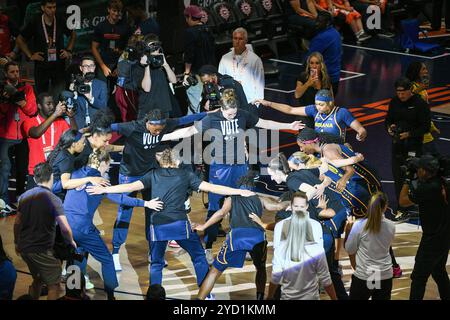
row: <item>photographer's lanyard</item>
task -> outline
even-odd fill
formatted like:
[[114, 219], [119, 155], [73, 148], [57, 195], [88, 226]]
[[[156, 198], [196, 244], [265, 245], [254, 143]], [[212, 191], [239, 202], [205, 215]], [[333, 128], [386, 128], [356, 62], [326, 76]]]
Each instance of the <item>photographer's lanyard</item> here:
[[53, 22], [53, 36], [51, 40], [49, 39], [46, 26], [44, 20], [44, 13], [41, 17], [42, 25], [46, 42], [47, 44], [47, 57], [48, 62], [52, 62], [57, 60], [57, 55], [55, 43], [56, 41], [56, 17], [54, 17]]
[[[51, 137], [51, 144], [48, 146], [46, 146], [46, 142], [45, 131], [42, 135], [43, 148], [45, 160], [47, 160], [47, 159], [49, 155], [52, 151], [53, 150], [55, 134], [54, 123], [52, 123], [50, 127]], [[41, 125], [42, 122], [40, 118], [40, 116], [39, 114], [36, 118], [39, 125]]]

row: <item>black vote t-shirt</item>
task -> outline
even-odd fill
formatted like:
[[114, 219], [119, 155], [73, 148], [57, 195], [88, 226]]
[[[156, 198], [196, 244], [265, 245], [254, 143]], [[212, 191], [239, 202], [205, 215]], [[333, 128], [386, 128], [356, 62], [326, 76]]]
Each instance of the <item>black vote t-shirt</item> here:
[[[293, 171], [289, 173], [286, 182], [286, 184], [291, 191], [298, 191], [302, 183], [306, 183], [312, 186], [322, 183], [318, 177], [319, 175], [319, 169], [303, 169], [301, 170]], [[334, 192], [328, 188], [325, 188], [324, 194], [328, 200], [327, 207], [333, 209], [337, 213], [344, 208], [341, 201], [340, 197]], [[320, 199], [309, 199], [309, 205], [308, 212], [310, 213], [310, 217], [316, 220], [320, 220], [319, 219], [318, 215], [321, 209], [316, 209]]]
[[[44, 61], [34, 61], [38, 65], [45, 65], [49, 66], [61, 63], [65, 60], [60, 59], [60, 50], [65, 49], [64, 42], [64, 35], [70, 37], [72, 31], [67, 28], [66, 19], [61, 16], [56, 16], [56, 35], [54, 43], [56, 47], [56, 62], [48, 62], [48, 48], [42, 24], [42, 15], [39, 14], [20, 30], [20, 34], [24, 37], [31, 52], [43, 52]], [[53, 32], [54, 28], [53, 23], [49, 26], [44, 23], [46, 27], [48, 37], [53, 39]]]
[[[260, 118], [253, 116], [246, 111], [238, 108], [237, 113], [234, 119], [228, 120], [225, 118], [220, 110], [213, 113], [209, 113], [204, 119], [196, 124], [198, 130], [206, 134], [206, 139], [210, 138], [214, 146], [218, 146], [218, 148], [212, 148], [211, 154], [215, 163], [222, 161], [223, 164], [236, 164], [241, 157], [245, 158], [244, 134], [247, 129], [254, 128]], [[223, 144], [216, 142], [214, 144], [216, 137], [221, 136]], [[216, 154], [216, 150], [222, 153], [220, 154]]]
[[145, 68], [139, 62], [133, 67], [132, 76], [133, 86], [136, 91], [138, 91], [139, 95], [138, 102], [139, 100], [138, 115], [137, 119], [142, 119], [150, 110], [159, 109], [167, 115], [172, 111], [172, 104], [170, 96], [171, 94], [166, 72], [161, 68], [150, 68], [151, 87], [150, 92], [145, 92], [142, 88], [142, 82], [145, 72]]
[[145, 120], [140, 120], [117, 124], [118, 129], [117, 132], [126, 137], [122, 159], [120, 166], [120, 173], [127, 176], [141, 176], [147, 173], [150, 169], [159, 168], [154, 154], [161, 150], [154, 149], [160, 144], [164, 134], [171, 132], [178, 126], [178, 119], [168, 119], [164, 128], [159, 135], [153, 136], [146, 128]]
[[235, 196], [231, 196], [232, 206], [230, 214], [230, 226], [232, 229], [237, 228], [254, 228], [264, 230], [260, 225], [252, 221], [248, 214], [255, 213], [259, 217], [261, 217], [263, 213], [263, 207], [261, 201], [257, 195], [249, 197]]
[[189, 189], [198, 191], [202, 180], [191, 171], [178, 168], [159, 168], [150, 171], [140, 179], [146, 189], [151, 189], [151, 200], [157, 197], [164, 203], [162, 211], [153, 211], [149, 222], [154, 225], [159, 225], [171, 223], [178, 221], [183, 221], [187, 220], [187, 212], [184, 203], [187, 198], [187, 193]]
[[66, 173], [72, 173], [74, 170], [75, 161], [75, 157], [71, 153], [64, 149], [64, 150], [60, 151], [57, 155], [53, 161], [52, 168], [54, 180], [55, 181], [61, 180], [61, 175], [65, 174]]
[[121, 53], [115, 51], [111, 48], [116, 48], [122, 50], [124, 50], [127, 45], [128, 40], [131, 34], [131, 30], [127, 23], [125, 19], [120, 20], [117, 24], [112, 24], [106, 19], [101, 22], [95, 27], [93, 37], [93, 41], [98, 42], [99, 44], [100, 54], [105, 64], [110, 67], [116, 66]]
[[87, 165], [89, 158], [93, 151], [93, 149], [88, 139], [86, 139], [86, 142], [84, 147], [81, 153], [78, 154], [75, 158], [74, 167], [76, 170], [79, 169], [84, 166]]

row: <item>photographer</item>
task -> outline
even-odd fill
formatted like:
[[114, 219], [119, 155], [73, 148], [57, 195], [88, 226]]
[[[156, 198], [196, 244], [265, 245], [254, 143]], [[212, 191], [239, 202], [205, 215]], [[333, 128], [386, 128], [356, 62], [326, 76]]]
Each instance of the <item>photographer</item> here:
[[11, 213], [13, 210], [8, 194], [8, 186], [9, 176], [11, 169], [11, 164], [9, 156], [9, 150], [12, 146], [16, 146], [16, 166], [18, 174], [16, 176], [18, 185], [17, 186], [18, 191], [24, 187], [26, 176], [22, 173], [26, 172], [27, 161], [26, 150], [26, 142], [22, 142], [23, 137], [20, 129], [23, 122], [31, 116], [35, 114], [37, 110], [33, 88], [29, 85], [21, 82], [20, 77], [19, 65], [15, 62], [7, 62], [4, 67], [5, 81], [0, 86], [0, 183], [0, 198], [4, 200], [6, 204], [5, 213]]
[[202, 9], [200, 7], [193, 5], [189, 5], [184, 11], [185, 20], [188, 27], [185, 32], [184, 51], [183, 60], [184, 58], [184, 74], [183, 85], [187, 87], [186, 92], [191, 106], [188, 109], [188, 114], [200, 112], [200, 103], [202, 91], [202, 84], [198, 77], [198, 72], [201, 66], [206, 65], [216, 65], [214, 37], [209, 29], [202, 21], [203, 13]]
[[54, 149], [63, 133], [69, 129], [69, 124], [61, 117], [65, 114], [69, 117], [71, 125], [71, 129], [78, 130], [74, 118], [73, 110], [67, 111], [63, 102], [60, 102], [55, 106], [52, 96], [48, 93], [42, 93], [37, 97], [38, 107], [38, 113], [35, 117], [29, 118], [24, 122], [22, 128], [24, 136], [27, 137], [29, 147], [28, 172], [29, 174], [27, 186], [28, 190], [36, 185], [33, 175], [34, 167], [39, 163], [46, 161], [49, 155]]
[[[401, 191], [399, 201], [401, 205], [406, 207], [417, 203], [419, 207], [419, 216], [423, 232], [421, 241], [416, 255], [414, 268], [411, 275], [411, 285], [410, 300], [422, 300], [424, 296], [427, 281], [430, 275], [431, 275], [437, 284], [441, 300], [450, 300], [450, 284], [446, 267], [450, 242], [450, 231], [449, 190], [448, 186], [442, 175], [442, 170], [439, 161], [430, 155], [425, 155], [420, 158], [413, 158], [408, 162], [409, 172]], [[417, 180], [411, 175], [417, 170]]]
[[106, 111], [107, 107], [108, 97], [107, 87], [105, 82], [97, 79], [95, 79], [95, 71], [96, 67], [94, 58], [91, 56], [84, 56], [81, 60], [80, 64], [81, 76], [75, 76], [75, 78], [70, 85], [69, 89], [74, 93], [75, 120], [78, 128], [83, 128], [90, 125], [92, 119], [98, 111]]
[[177, 82], [176, 76], [166, 60], [160, 43], [156, 35], [150, 34], [144, 38], [142, 51], [140, 55], [140, 63], [136, 65], [133, 75], [133, 86], [138, 89], [139, 95], [138, 120], [143, 119], [148, 112], [155, 109], [160, 109], [165, 116], [169, 116], [172, 112], [172, 93], [168, 83], [169, 82], [173, 84]]
[[212, 110], [220, 108], [220, 101], [221, 95], [224, 89], [234, 89], [239, 108], [247, 109], [248, 103], [245, 93], [241, 84], [228, 75], [224, 75], [220, 74], [215, 66], [211, 65], [204, 65], [199, 70], [200, 79], [203, 85], [202, 100], [200, 104], [203, 110]]
[[430, 110], [427, 104], [418, 96], [413, 94], [411, 90], [411, 81], [402, 77], [395, 82], [396, 95], [390, 102], [385, 124], [388, 133], [392, 138], [392, 170], [394, 179], [396, 196], [399, 197], [403, 181], [400, 167], [405, 164], [406, 159], [411, 156], [416, 157], [422, 155], [422, 143], [424, 134], [429, 132], [431, 120]]

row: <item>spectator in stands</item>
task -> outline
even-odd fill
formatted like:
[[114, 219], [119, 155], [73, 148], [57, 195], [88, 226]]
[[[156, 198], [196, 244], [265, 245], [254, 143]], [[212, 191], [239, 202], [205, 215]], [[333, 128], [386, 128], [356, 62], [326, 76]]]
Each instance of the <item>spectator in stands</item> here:
[[334, 96], [335, 97], [337, 96], [339, 84], [342, 54], [342, 41], [340, 35], [332, 25], [332, 16], [328, 12], [319, 12], [316, 21], [317, 33], [311, 40], [309, 48], [308, 56], [312, 54], [312, 52], [318, 52], [322, 54], [326, 66], [330, 77]]
[[91, 48], [93, 54], [102, 72], [99, 75], [101, 80], [107, 80], [108, 90], [111, 93], [116, 82], [117, 72], [117, 64], [120, 56], [127, 44], [128, 39], [131, 34], [131, 30], [125, 20], [126, 19], [121, 19], [123, 4], [121, 0], [109, 0], [107, 9], [108, 14], [105, 20], [101, 22], [95, 27]]
[[333, 15], [341, 17], [351, 28], [356, 38], [358, 43], [363, 42], [371, 38], [371, 35], [365, 33], [362, 23], [361, 18], [361, 14], [353, 8], [347, 0], [332, 0], [333, 8]]
[[13, 60], [17, 57], [15, 50], [15, 42], [12, 41], [13, 38], [17, 38], [19, 34], [19, 30], [15, 23], [5, 14], [2, 5], [0, 5], [0, 56], [8, 58], [9, 60]]
[[288, 16], [287, 20], [289, 24], [303, 27], [303, 33], [306, 39], [310, 39], [314, 36], [315, 32], [315, 23], [313, 14], [309, 10], [308, 12], [308, 7], [307, 2], [312, 0], [287, 0], [283, 3], [285, 3], [285, 14]]
[[[23, 122], [36, 114], [37, 110], [33, 88], [29, 85], [21, 81], [20, 76], [19, 65], [15, 62], [8, 62], [5, 66], [4, 72], [5, 76], [4, 88], [2, 94], [0, 105], [0, 197], [5, 201], [6, 205], [3, 213], [11, 213], [15, 211], [9, 198], [8, 193], [9, 176], [11, 169], [11, 164], [9, 156], [10, 147], [17, 146], [22, 143], [23, 136], [20, 128]], [[25, 152], [17, 152], [15, 160], [18, 171], [17, 182], [21, 182], [21, 190], [24, 186], [25, 175], [20, 173], [26, 172], [27, 161], [26, 148], [26, 143], [23, 147], [15, 150]]]
[[89, 92], [85, 93], [80, 93], [75, 90], [74, 83], [71, 84], [70, 88], [75, 94], [74, 102], [75, 112], [75, 120], [78, 128], [83, 128], [90, 125], [92, 116], [93, 118], [97, 112], [105, 112], [107, 108], [108, 95], [106, 83], [103, 81], [95, 78], [95, 71], [96, 67], [94, 57], [90, 56], [85, 56], [81, 58], [80, 69], [84, 78], [84, 85], [88, 85], [90, 88]]
[[[381, 15], [381, 29], [377, 30], [377, 34], [379, 37], [390, 38], [394, 37], [396, 35], [388, 30], [390, 29], [389, 22], [389, 9], [387, 3], [388, 0], [349, 0], [352, 7], [357, 11], [362, 14], [364, 23], [367, 29], [368, 27], [368, 17], [370, 17], [373, 12], [377, 12], [378, 8]], [[375, 9], [374, 6], [379, 7]]]
[[[206, 65], [216, 65], [214, 38], [208, 27], [202, 22], [203, 12], [200, 7], [192, 5], [183, 10], [188, 27], [185, 32], [184, 43], [184, 53], [183, 57], [184, 61], [184, 76], [183, 83], [187, 88], [186, 92], [191, 106], [188, 109], [188, 114], [200, 112], [200, 104], [203, 85], [199, 78], [198, 72], [201, 66]], [[195, 77], [198, 81], [196, 85], [188, 83], [188, 78]]]
[[14, 290], [17, 277], [16, 268], [15, 270], [14, 266], [4, 250], [1, 235], [0, 237], [0, 300], [12, 300]]
[[264, 90], [265, 84], [263, 64], [260, 58], [252, 51], [251, 46], [247, 46], [248, 38], [246, 29], [242, 28], [237, 28], [233, 33], [233, 49], [228, 53], [223, 56], [219, 64], [219, 73], [228, 75], [241, 84], [245, 93], [247, 100], [251, 102], [260, 99], [264, 99]]
[[118, 76], [115, 93], [115, 101], [120, 111], [122, 122], [129, 122], [137, 119], [138, 107], [138, 90], [135, 89], [133, 85], [133, 71], [140, 58], [136, 56], [137, 53], [136, 48], [144, 39], [143, 35], [133, 34], [128, 41], [128, 49], [123, 52], [118, 62]]
[[[441, 23], [442, 15], [443, 11], [444, 11], [445, 19], [445, 26], [446, 32], [450, 32], [450, 5], [448, 1], [440, 0], [433, 0], [433, 12], [431, 24], [432, 30], [440, 30], [441, 28]], [[445, 6], [445, 11], [443, 9], [443, 3]]]
[[[429, 103], [427, 89], [429, 86], [430, 79], [427, 67], [423, 62], [415, 61], [408, 66], [406, 73], [406, 77], [411, 81], [412, 85], [411, 89], [412, 93], [419, 95], [428, 105]], [[433, 134], [438, 135], [440, 134], [440, 130], [436, 127], [433, 121], [431, 120], [430, 131], [424, 134], [423, 144], [422, 149], [424, 154], [428, 153], [437, 156], [439, 153], [436, 144], [434, 140]]]
[[165, 58], [162, 47], [157, 36], [149, 33], [144, 39], [144, 44], [151, 52], [148, 57], [145, 53], [140, 59], [140, 63], [136, 64], [133, 74], [133, 86], [139, 93], [138, 119], [143, 119], [150, 110], [159, 109], [167, 116], [172, 114], [174, 104], [172, 100], [173, 94], [169, 86], [169, 82], [173, 84], [177, 82], [176, 76]]
[[[352, 266], [355, 271], [352, 277], [350, 292], [350, 300], [367, 300], [371, 297], [374, 300], [390, 300], [391, 296], [393, 274], [392, 261], [390, 254], [390, 248], [395, 236], [395, 224], [384, 217], [384, 212], [387, 210], [388, 202], [386, 194], [380, 192], [373, 195], [369, 203], [366, 217], [358, 220], [355, 222], [354, 218], [348, 220], [345, 229], [345, 247], [350, 257], [350, 261]], [[374, 285], [374, 280], [380, 282], [378, 287]]]
[[67, 111], [65, 106], [61, 101], [55, 106], [52, 95], [46, 93], [41, 93], [37, 99], [39, 112], [35, 117], [29, 118], [24, 122], [22, 127], [24, 136], [27, 137], [29, 147], [28, 172], [29, 174], [27, 186], [28, 191], [36, 185], [33, 175], [34, 168], [37, 164], [45, 161], [57, 144], [62, 134], [69, 129], [69, 124], [61, 117], [65, 114], [69, 117], [71, 124], [71, 128], [75, 130], [77, 129], [73, 111]]
[[61, 200], [55, 195], [51, 191], [53, 183], [53, 178], [51, 166], [47, 163], [43, 162], [36, 165], [33, 172], [34, 178], [37, 186], [23, 194], [19, 199], [18, 212], [14, 225], [14, 241], [17, 254], [21, 256], [26, 263], [33, 278], [33, 282], [29, 291], [30, 295], [36, 300], [40, 297], [42, 285], [47, 285], [48, 289], [48, 300], [56, 300], [59, 295], [59, 287], [61, 275], [61, 262], [54, 255], [52, 251], [55, 240], [56, 223], [58, 223], [60, 229], [66, 243], [76, 248], [72, 235], [72, 231], [64, 214], [63, 206]]
[[[53, 95], [57, 94], [62, 90], [65, 85], [64, 81], [65, 73], [65, 61], [71, 58], [76, 38], [76, 34], [74, 30], [70, 31], [67, 27], [66, 20], [61, 17], [56, 17], [56, 0], [42, 0], [41, 5], [42, 15], [35, 17], [31, 22], [24, 26], [16, 40], [19, 47], [24, 53], [28, 59], [34, 61], [35, 69], [34, 67], [35, 86], [37, 93], [49, 92], [50, 88]], [[64, 46], [64, 34], [69, 38], [67, 47]]]

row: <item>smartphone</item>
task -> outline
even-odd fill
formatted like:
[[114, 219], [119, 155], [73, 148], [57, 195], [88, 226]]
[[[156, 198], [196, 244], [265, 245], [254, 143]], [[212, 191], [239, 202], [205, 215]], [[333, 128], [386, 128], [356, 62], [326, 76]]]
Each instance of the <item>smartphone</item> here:
[[317, 69], [312, 69], [311, 68], [310, 73], [311, 78], [316, 78], [317, 76]]

